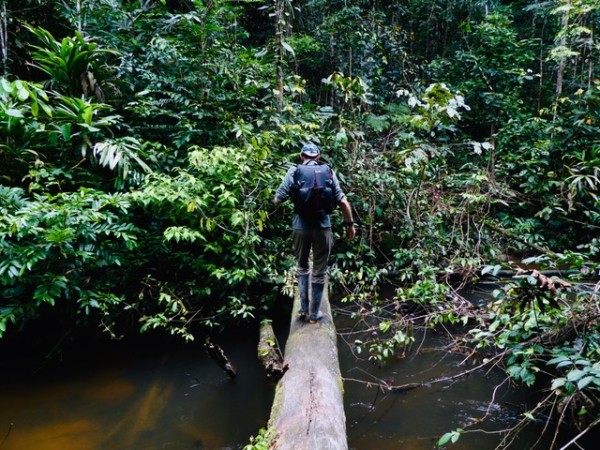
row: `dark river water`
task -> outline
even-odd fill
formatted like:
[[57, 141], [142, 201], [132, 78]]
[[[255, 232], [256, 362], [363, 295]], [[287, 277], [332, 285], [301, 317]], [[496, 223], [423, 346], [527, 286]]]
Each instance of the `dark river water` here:
[[[110, 342], [72, 346], [60, 358], [44, 362], [26, 347], [3, 349], [0, 376], [0, 450], [71, 450], [242, 449], [259, 428], [266, 426], [275, 388], [266, 380], [256, 354], [258, 330], [251, 330], [213, 340], [222, 347], [238, 369], [238, 377], [232, 381], [206, 354], [200, 341], [190, 344], [143, 337], [135, 342]], [[414, 345], [421, 349], [381, 366], [370, 362], [358, 361], [342, 339], [339, 343], [340, 363], [345, 382], [345, 404], [349, 445], [356, 450], [432, 450], [440, 436], [487, 414], [487, 420], [475, 428], [485, 431], [463, 435], [456, 444], [446, 448], [461, 450], [492, 450], [502, 439], [495, 431], [514, 425], [528, 404], [534, 404], [535, 399], [505, 385], [494, 391], [504, 378], [501, 373], [476, 373], [452, 382], [431, 385], [402, 392], [379, 392], [375, 386], [366, 383], [383, 379], [398, 385], [429, 380], [461, 372], [469, 367], [462, 364], [464, 356], [443, 350], [444, 343], [437, 336], [424, 336]], [[531, 428], [510, 448], [516, 450], [532, 448], [546, 450], [550, 448], [550, 438], [543, 437], [537, 442], [542, 430], [542, 424]], [[278, 332], [285, 340], [286, 324]], [[592, 449], [591, 440], [580, 448]]]

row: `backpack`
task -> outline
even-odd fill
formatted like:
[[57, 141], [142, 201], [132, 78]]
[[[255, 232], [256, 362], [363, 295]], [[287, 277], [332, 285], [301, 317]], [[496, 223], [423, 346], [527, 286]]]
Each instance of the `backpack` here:
[[300, 164], [296, 166], [296, 170], [294, 174], [294, 181], [291, 192], [291, 200], [293, 201], [296, 213], [304, 217], [312, 217], [316, 218], [326, 214], [330, 214], [334, 209], [335, 205], [333, 185], [333, 172], [328, 164], [321, 163], [319, 164]]

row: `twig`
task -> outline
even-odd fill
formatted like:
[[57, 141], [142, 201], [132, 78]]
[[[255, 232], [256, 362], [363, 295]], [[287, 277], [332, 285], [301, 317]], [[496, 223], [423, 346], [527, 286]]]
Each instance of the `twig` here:
[[7, 432], [5, 436], [2, 441], [1, 443], [0, 441], [0, 446], [1, 446], [5, 443], [9, 436], [11, 432], [14, 425], [14, 424], [12, 421], [9, 425]]
[[375, 385], [381, 388], [384, 388], [390, 391], [405, 391], [423, 387], [427, 387], [433, 384], [451, 381], [464, 377], [475, 371], [479, 370], [489, 364], [496, 359], [501, 358], [502, 354], [500, 354], [475, 367], [449, 377], [440, 377], [424, 382], [418, 382], [399, 385], [391, 385], [383, 380], [379, 380], [379, 383], [368, 382], [366, 381], [348, 378], [344, 378], [344, 381], [350, 381], [357, 382], [369, 385]]
[[566, 444], [562, 447], [561, 446], [560, 450], [564, 450], [568, 448], [570, 445], [575, 444], [578, 439], [580, 438], [590, 430], [600, 423], [600, 418], [598, 418], [593, 422], [585, 429], [572, 439]]

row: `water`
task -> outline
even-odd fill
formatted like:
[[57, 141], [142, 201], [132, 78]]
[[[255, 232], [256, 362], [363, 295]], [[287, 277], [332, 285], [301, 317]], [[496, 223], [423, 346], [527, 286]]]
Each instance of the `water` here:
[[[464, 362], [464, 355], [435, 349], [426, 349], [420, 353], [379, 366], [372, 362], [369, 366], [363, 362], [352, 361], [346, 354], [341, 358], [344, 376], [349, 378], [378, 379], [394, 385], [424, 384], [423, 386], [401, 391], [387, 391], [347, 380], [345, 397], [349, 443], [352, 449], [391, 449], [416, 450], [434, 449], [437, 441], [445, 433], [478, 421], [486, 415], [485, 426], [490, 430], [498, 430], [515, 424], [519, 411], [525, 411], [524, 394], [512, 391], [505, 384], [494, 392], [494, 388], [504, 380], [503, 374], [496, 370], [489, 373], [477, 372], [454, 380], [428, 384], [429, 381], [458, 374], [474, 368]], [[461, 436], [458, 447], [462, 450], [494, 449], [500, 440], [499, 434], [474, 433]], [[431, 345], [439, 338], [432, 337], [425, 340]], [[538, 438], [529, 433], [532, 439]], [[520, 450], [529, 447], [516, 447]], [[341, 353], [347, 353], [340, 347]]]
[[[354, 356], [351, 348], [345, 341], [353, 341], [355, 337], [338, 340], [341, 367], [345, 382], [345, 408], [347, 419], [348, 439], [351, 449], [404, 450], [432, 450], [441, 436], [459, 428], [467, 430], [454, 445], [447, 444], [447, 449], [466, 450], [494, 450], [506, 435], [502, 431], [515, 426], [523, 418], [523, 414], [535, 406], [540, 396], [548, 394], [509, 384], [502, 369], [475, 370], [464, 376], [444, 382], [427, 384], [431, 380], [449, 378], [473, 369], [472, 362], [461, 353], [454, 352], [451, 343], [443, 336], [430, 330], [423, 334], [416, 333], [416, 341], [406, 356], [383, 364], [359, 360]], [[545, 433], [543, 422], [530, 424], [515, 440], [510, 448], [514, 450], [536, 449], [545, 450], [552, 448], [554, 422]], [[463, 293], [474, 305], [481, 305], [489, 300], [491, 291], [499, 286], [492, 284]], [[597, 447], [600, 430], [596, 429], [579, 442], [581, 449], [590, 450]], [[420, 384], [424, 386], [399, 392], [380, 390], [374, 385], [382, 381], [398, 386]], [[349, 331], [353, 324], [338, 319], [338, 331], [343, 337], [346, 326]], [[567, 430], [556, 442], [564, 444], [574, 435]], [[371, 380], [372, 386], [363, 383]]]
[[[43, 359], [33, 349], [47, 350], [43, 341], [29, 347], [18, 347], [12, 343], [1, 343], [2, 364], [0, 372], [0, 450], [152, 450], [156, 449], [201, 450], [241, 449], [260, 428], [266, 426], [274, 393], [274, 385], [267, 381], [256, 355], [258, 330], [237, 330], [234, 336], [214, 338], [238, 368], [238, 377], [233, 381], [206, 355], [201, 342], [187, 344], [177, 341], [142, 337], [135, 342], [108, 342], [94, 344], [82, 338], [63, 355], [61, 362], [55, 360], [39, 365]], [[430, 450], [444, 433], [486, 417], [485, 421], [472, 428], [486, 431], [464, 434], [451, 450], [492, 450], [502, 439], [497, 431], [514, 425], [536, 400], [529, 391], [510, 388], [501, 371], [477, 371], [455, 380], [397, 392], [382, 392], [375, 386], [381, 379], [395, 385], [419, 383], [460, 373], [473, 367], [464, 363], [464, 355], [452, 352], [443, 338], [431, 332], [417, 339], [413, 352], [382, 365], [356, 359], [344, 341], [339, 339], [340, 364], [345, 381], [344, 394], [349, 446], [357, 450]], [[542, 424], [527, 430], [511, 449], [522, 450], [533, 448], [542, 431]], [[283, 348], [288, 316], [281, 319], [278, 335]], [[544, 437], [534, 449], [550, 449], [550, 437]], [[591, 450], [592, 437], [581, 448]], [[345, 326], [341, 318], [337, 329], [343, 333]]]
[[0, 441], [1, 450], [80, 450], [222, 449], [241, 448], [258, 429], [267, 424], [274, 389], [266, 380], [256, 357], [256, 340], [241, 335], [239, 339], [226, 341], [221, 345], [232, 360], [239, 365], [239, 376], [232, 381], [205, 353], [202, 345], [173, 342], [157, 345], [155, 340], [139, 341], [135, 347], [121, 343], [113, 343], [75, 350], [63, 364], [48, 364], [33, 372], [21, 373], [17, 370], [10, 374], [3, 370], [0, 388]]

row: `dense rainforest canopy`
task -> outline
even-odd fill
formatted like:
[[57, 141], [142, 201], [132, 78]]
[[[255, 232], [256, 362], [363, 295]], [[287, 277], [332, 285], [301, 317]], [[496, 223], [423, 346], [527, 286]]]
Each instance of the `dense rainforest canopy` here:
[[[289, 236], [292, 206], [273, 207], [272, 196], [288, 165], [296, 161], [302, 142], [317, 142], [340, 177], [359, 224], [359, 238], [350, 244], [338, 238], [330, 272], [331, 285], [347, 311], [371, 331], [369, 340], [356, 340], [356, 351], [378, 360], [410, 347], [415, 325], [453, 331], [457, 344], [483, 364], [502, 366], [513, 381], [544, 390], [544, 399], [521, 422], [551, 415], [583, 434], [599, 423], [600, 353], [597, 284], [600, 248], [600, 87], [599, 0], [345, 0], [0, 0], [0, 337], [29, 331], [28, 324], [40, 317], [60, 328], [94, 325], [115, 338], [139, 330], [163, 329], [186, 339], [235, 324], [260, 320], [293, 286]], [[513, 274], [488, 306], [475, 307], [462, 300], [459, 288], [501, 271]], [[342, 237], [341, 214], [334, 214], [334, 233]], [[441, 444], [458, 439], [462, 429], [443, 435]]]

